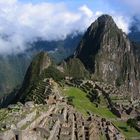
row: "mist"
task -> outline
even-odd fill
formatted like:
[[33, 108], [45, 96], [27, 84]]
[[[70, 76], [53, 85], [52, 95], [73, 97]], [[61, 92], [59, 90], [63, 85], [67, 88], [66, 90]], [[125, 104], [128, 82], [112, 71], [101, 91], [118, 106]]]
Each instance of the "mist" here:
[[[105, 12], [99, 11], [93, 11], [86, 5], [82, 5], [75, 11], [70, 10], [66, 4], [64, 3], [51, 3], [45, 2], [35, 3], [25, 2], [27, 3], [20, 2], [17, 0], [0, 0], [0, 54], [4, 54], [19, 53], [23, 52], [30, 47], [29, 43], [30, 44], [38, 40], [38, 39], [43, 40], [51, 41], [52, 40], [62, 40], [66, 38], [68, 34], [77, 33], [75, 32], [83, 33], [91, 23], [95, 21], [95, 19], [104, 13]], [[112, 16], [120, 29], [122, 29], [125, 33], [129, 33], [129, 29], [131, 22], [131, 18], [122, 15], [118, 15], [117, 12], [111, 11], [110, 10], [107, 14], [113, 15]]]

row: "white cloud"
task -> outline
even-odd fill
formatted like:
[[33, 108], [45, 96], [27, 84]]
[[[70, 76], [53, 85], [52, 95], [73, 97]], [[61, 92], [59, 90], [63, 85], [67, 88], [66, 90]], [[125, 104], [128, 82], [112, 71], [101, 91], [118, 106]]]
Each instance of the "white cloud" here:
[[5, 4], [3, 5], [7, 4], [10, 4], [11, 5], [16, 3], [18, 1], [16, 0], [0, 0], [0, 4]]
[[85, 15], [86, 15], [91, 18], [93, 15], [92, 9], [91, 11], [86, 5], [84, 5], [79, 8], [79, 9], [85, 13]]
[[130, 27], [132, 20], [131, 22], [131, 18], [127, 18], [119, 15], [113, 15], [113, 18], [119, 28], [123, 30], [123, 32], [128, 33], [129, 33], [129, 25]]
[[[7, 53], [15, 52], [17, 53], [23, 51], [28, 47], [30, 46], [26, 43], [31, 43], [40, 38], [43, 40], [54, 40], [63, 39], [69, 34], [70, 34], [75, 31], [83, 32], [98, 16], [102, 14], [101, 10], [96, 12], [95, 13], [91, 10], [85, 5], [82, 6], [75, 12], [70, 11], [64, 3], [56, 3], [58, 4], [43, 2], [45, 3], [39, 3], [35, 4], [29, 3], [22, 3], [17, 0], [0, 0], [0, 54]], [[128, 30], [128, 25], [124, 18], [116, 15], [112, 15], [115, 17], [118, 26], [121, 27], [126, 33]]]

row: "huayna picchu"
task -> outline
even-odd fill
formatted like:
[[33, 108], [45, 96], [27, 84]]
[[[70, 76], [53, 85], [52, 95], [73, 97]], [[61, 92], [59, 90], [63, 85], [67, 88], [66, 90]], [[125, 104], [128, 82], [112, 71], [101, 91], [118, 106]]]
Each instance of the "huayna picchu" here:
[[111, 16], [107, 15], [102, 15], [88, 28], [73, 55], [64, 60], [58, 65], [50, 58], [47, 52], [41, 52], [34, 58], [29, 67], [25, 76], [22, 86], [16, 94], [7, 107], [0, 110], [0, 140], [139, 140], [140, 138], [140, 64], [138, 59], [134, 52], [134, 46], [123, 31], [118, 28]]
[[117, 25], [116, 25], [111, 16], [106, 15], [102, 15], [104, 16], [99, 17], [88, 29], [80, 43], [74, 55], [74, 58], [79, 58], [81, 61], [89, 71], [93, 74], [93, 78], [102, 81], [112, 84], [116, 86], [121, 87], [123, 86], [123, 90], [125, 89], [130, 92], [130, 96], [133, 96], [137, 98], [140, 94], [140, 65], [137, 58], [134, 53], [134, 47], [128, 38], [126, 34], [121, 31], [123, 30], [118, 29]]

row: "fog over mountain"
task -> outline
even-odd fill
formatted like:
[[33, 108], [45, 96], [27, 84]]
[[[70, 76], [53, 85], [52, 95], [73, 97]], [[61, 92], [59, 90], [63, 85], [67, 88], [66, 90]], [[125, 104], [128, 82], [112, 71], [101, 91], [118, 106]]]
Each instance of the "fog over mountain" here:
[[50, 0], [34, 0], [30, 1], [26, 0], [0, 0], [0, 82], [0, 95], [11, 92], [12, 89], [21, 84], [26, 70], [33, 56], [37, 53], [41, 51], [47, 51], [55, 61], [59, 62], [67, 57], [72, 54], [80, 41], [84, 33], [89, 26], [93, 22], [101, 15], [106, 13], [112, 16], [118, 27], [128, 34], [132, 41], [138, 41], [137, 46], [135, 50], [139, 57], [139, 44], [140, 36], [139, 38], [140, 31], [139, 24], [139, 20], [134, 20], [140, 18], [138, 10], [139, 3], [135, 6], [126, 1], [106, 0], [106, 4], [103, 0], [96, 1], [92, 0], [84, 2], [84, 0], [76, 1], [72, 1]]
[[[82, 5], [78, 7], [75, 11], [70, 9], [64, 2], [57, 3], [45, 2], [34, 3], [30, 2], [25, 2], [17, 0], [0, 0], [0, 54], [7, 54], [23, 52], [24, 51], [30, 47], [29, 43], [30, 44], [38, 40], [45, 40], [49, 41], [54, 40], [61, 40], [65, 39], [67, 35], [77, 32], [84, 32], [87, 27], [99, 16], [104, 12], [102, 11], [94, 11], [90, 9], [87, 5]], [[128, 33], [131, 22], [131, 18], [113, 11], [108, 11], [108, 14], [112, 15], [119, 28], [121, 28], [124, 32]]]
[[0, 0], [0, 140], [64, 140], [140, 140], [140, 9], [140, 0], [48, 0]]

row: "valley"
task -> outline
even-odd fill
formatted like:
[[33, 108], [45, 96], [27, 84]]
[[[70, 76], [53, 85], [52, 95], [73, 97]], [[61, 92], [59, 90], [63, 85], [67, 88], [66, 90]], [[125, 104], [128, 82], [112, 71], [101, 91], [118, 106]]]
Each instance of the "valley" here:
[[112, 17], [108, 15], [103, 15], [91, 24], [83, 36], [74, 53], [59, 63], [55, 63], [48, 53], [42, 51], [35, 56], [29, 66], [26, 73], [22, 84], [19, 89], [8, 96], [2, 99], [2, 102], [0, 112], [0, 140], [139, 140], [140, 138], [140, 65], [138, 57], [135, 53], [133, 44], [122, 30], [118, 28]]
[[[103, 92], [97, 88], [95, 82], [88, 80], [76, 80], [72, 79], [70, 80], [66, 80], [58, 84], [52, 79], [43, 79], [47, 82], [41, 86], [46, 88], [37, 92], [39, 94], [34, 94], [35, 99], [41, 100], [42, 104], [38, 104], [31, 101], [26, 101], [25, 104], [19, 103], [7, 106], [7, 109], [0, 109], [0, 139], [5, 140], [30, 140], [28, 139], [37, 140], [35, 139], [44, 140], [46, 139], [51, 140], [103, 140], [113, 139], [120, 140], [125, 140], [125, 138], [132, 140], [140, 137], [140, 133], [134, 128], [130, 128], [127, 124], [128, 116], [117, 117], [111, 110], [108, 106], [108, 102], [106, 97], [104, 97]], [[98, 92], [92, 93], [93, 101], [91, 101], [89, 97], [93, 89], [98, 89]], [[42, 98], [42, 95], [47, 91], [48, 94]], [[97, 98], [100, 98], [100, 102], [97, 101]], [[51, 90], [48, 91], [49, 87]]]

